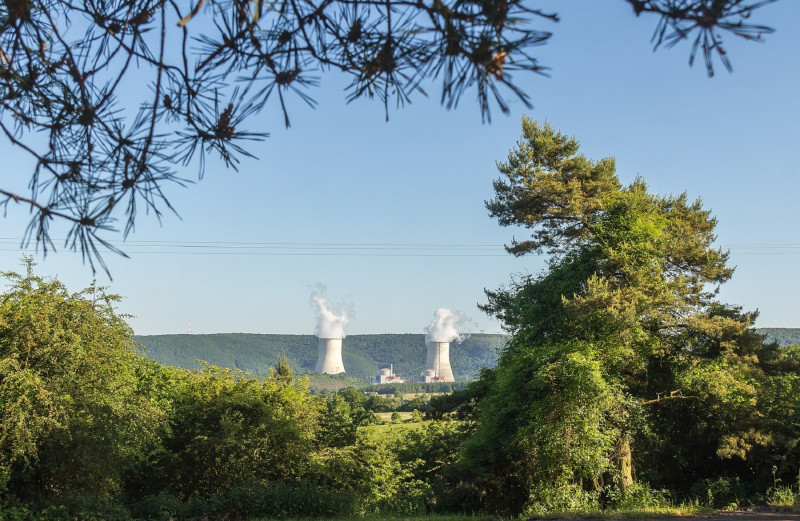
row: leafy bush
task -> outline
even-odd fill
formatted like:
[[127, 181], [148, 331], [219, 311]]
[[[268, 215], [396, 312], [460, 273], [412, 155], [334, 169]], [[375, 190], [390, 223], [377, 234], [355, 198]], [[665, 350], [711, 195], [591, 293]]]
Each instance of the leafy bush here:
[[124, 505], [114, 500], [86, 494], [65, 494], [53, 501], [39, 504], [26, 504], [13, 497], [7, 497], [4, 502], [0, 504], [0, 521], [132, 521], [132, 517]]
[[131, 512], [135, 518], [156, 521], [182, 520], [217, 516], [222, 517], [231, 516], [242, 519], [254, 517], [284, 518], [291, 517], [318, 518], [336, 516], [345, 517], [354, 515], [357, 510], [357, 499], [353, 493], [326, 489], [314, 484], [289, 484], [276, 482], [235, 486], [222, 495], [205, 498], [194, 497], [184, 502], [175, 496], [163, 492], [159, 494], [148, 496], [131, 505]]
[[12, 496], [13, 497], [6, 497], [0, 504], [0, 521], [28, 521], [34, 518], [29, 506], [20, 502], [17, 498]]
[[124, 469], [140, 459], [157, 440], [159, 427], [163, 424], [163, 414], [138, 394], [137, 371], [142, 359], [135, 346], [131, 329], [113, 309], [120, 297], [106, 294], [102, 288], [94, 286], [72, 294], [59, 281], [34, 275], [32, 259], [26, 257], [27, 274], [3, 273], [10, 288], [0, 296], [0, 411], [0, 490], [18, 494], [25, 501], [58, 493], [89, 494], [108, 498], [120, 490]]
[[773, 466], [773, 486], [767, 491], [767, 503], [771, 509], [781, 511], [792, 511], [797, 510], [800, 505], [800, 472], [797, 478], [797, 493], [792, 486], [779, 485], [781, 481], [777, 476], [777, 466]]
[[571, 515], [601, 511], [598, 491], [586, 491], [571, 483], [565, 483], [559, 486], [550, 486], [543, 484], [533, 487], [529, 501], [523, 513], [523, 517], [533, 517], [548, 514]]
[[185, 514], [186, 508], [184, 503], [178, 498], [164, 491], [160, 493], [146, 496], [130, 505], [130, 510], [133, 516], [138, 519], [143, 518], [153, 521], [168, 521], [174, 519], [179, 519]]
[[613, 502], [612, 507], [617, 510], [628, 511], [649, 511], [669, 507], [670, 503], [667, 490], [653, 490], [648, 485], [641, 483], [636, 483], [626, 488], [620, 495], [620, 497]]
[[172, 370], [173, 385], [167, 391], [170, 402], [170, 432], [163, 438], [163, 450], [155, 457], [151, 472], [157, 476], [166, 476], [164, 485], [167, 491], [185, 500], [191, 497], [219, 497], [238, 484], [281, 480], [298, 482], [310, 469], [319, 427], [320, 410], [323, 402], [310, 394], [304, 382], [295, 380], [287, 366], [288, 375], [275, 374], [262, 382], [228, 370], [209, 366], [201, 371]]
[[716, 508], [724, 508], [733, 504], [738, 504], [746, 497], [750, 495], [738, 477], [723, 476], [719, 476], [715, 478], [708, 478], [694, 484], [691, 489], [691, 496], [695, 498], [709, 507]]
[[[99, 497], [87, 494], [68, 494], [59, 497], [56, 504], [42, 511], [39, 517], [54, 521], [128, 521], [132, 519], [130, 514], [124, 505], [113, 499]], [[54, 515], [57, 510], [60, 515]]]
[[240, 517], [252, 517], [261, 516], [275, 518], [297, 517], [316, 518], [337, 516], [344, 517], [355, 515], [357, 510], [357, 498], [353, 492], [327, 489], [314, 484], [303, 483], [297, 484], [288, 484], [276, 482], [238, 487], [229, 491], [224, 500], [229, 511]]
[[782, 510], [787, 509], [792, 510], [798, 503], [798, 496], [790, 486], [779, 486], [772, 488], [768, 491], [767, 500], [770, 507]]

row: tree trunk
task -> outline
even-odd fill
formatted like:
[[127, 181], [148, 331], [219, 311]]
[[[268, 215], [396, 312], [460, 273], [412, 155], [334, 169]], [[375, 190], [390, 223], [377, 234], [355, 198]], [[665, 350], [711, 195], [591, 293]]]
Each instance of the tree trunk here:
[[621, 489], [624, 490], [634, 483], [633, 477], [632, 456], [630, 441], [626, 439], [621, 442], [618, 452], [617, 466], [620, 473], [621, 485]]

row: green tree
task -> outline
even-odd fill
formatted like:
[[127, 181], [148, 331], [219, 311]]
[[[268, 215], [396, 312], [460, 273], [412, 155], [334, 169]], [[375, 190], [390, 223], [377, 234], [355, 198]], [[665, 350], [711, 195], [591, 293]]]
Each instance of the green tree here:
[[367, 399], [365, 394], [352, 387], [347, 387], [339, 390], [337, 394], [350, 405], [352, 420], [356, 425], [361, 426], [367, 425], [376, 422], [375, 414], [366, 409]]
[[334, 447], [342, 447], [355, 444], [358, 427], [356, 417], [356, 412], [349, 402], [340, 396], [335, 395], [327, 398], [327, 408], [323, 411], [323, 415], [321, 421], [321, 428], [319, 434], [320, 440], [325, 446]]
[[398, 442], [394, 449], [401, 464], [409, 470], [411, 479], [425, 484], [429, 487], [425, 497], [427, 508], [432, 511], [441, 512], [456, 512], [463, 509], [464, 495], [475, 494], [474, 490], [465, 491], [462, 487], [465, 480], [456, 465], [465, 442], [470, 432], [471, 422], [442, 420], [425, 422], [419, 429], [409, 430]]
[[366, 401], [364, 406], [366, 410], [373, 412], [389, 412], [395, 410], [395, 403], [393, 399], [388, 397], [384, 397], [379, 394], [372, 394]]
[[[164, 184], [186, 182], [178, 174], [178, 165], [196, 164], [202, 178], [206, 154], [215, 154], [234, 169], [240, 158], [250, 156], [243, 143], [265, 138], [264, 129], [246, 130], [248, 124], [267, 104], [279, 104], [288, 127], [287, 96], [315, 105], [308, 90], [319, 82], [314, 75], [332, 68], [351, 77], [347, 99], [378, 98], [387, 109], [392, 97], [399, 107], [425, 91], [425, 80], [442, 79], [441, 102], [453, 108], [464, 93], [474, 88], [482, 114], [487, 118], [492, 98], [503, 112], [509, 111], [503, 90], [530, 106], [529, 96], [513, 83], [513, 71], [540, 72], [543, 68], [529, 50], [548, 41], [551, 32], [534, 27], [529, 19], [555, 21], [558, 16], [518, 0], [402, 2], [333, 0], [284, 2], [201, 0], [186, 4], [165, 0], [124, 0], [79, 4], [59, 0], [46, 4], [21, 1], [0, 4], [0, 128], [7, 143], [29, 154], [34, 163], [28, 195], [11, 186], [0, 187], [0, 204], [19, 203], [29, 206], [33, 216], [25, 238], [51, 250], [49, 225], [54, 218], [72, 224], [66, 245], [81, 251], [90, 262], [101, 261], [98, 245], [114, 249], [100, 234], [111, 230], [115, 219], [121, 218], [127, 235], [143, 207], [159, 216], [172, 208], [166, 198]], [[700, 51], [711, 74], [714, 55], [730, 68], [720, 33], [756, 40], [772, 29], [748, 22], [752, 12], [771, 0], [722, 0], [718, 1], [626, 0], [636, 14], [653, 13], [661, 17], [654, 34], [655, 46], [671, 46], [683, 39], [694, 38], [691, 59]], [[121, 105], [119, 90], [146, 83], [150, 88], [126, 107]]]
[[[486, 206], [501, 225], [523, 226], [532, 230], [530, 239], [512, 242], [507, 250], [516, 255], [542, 251], [550, 254], [550, 269], [538, 276], [522, 276], [505, 288], [489, 292], [484, 310], [498, 317], [512, 335], [495, 368], [483, 375], [485, 394], [478, 402], [479, 429], [468, 448], [468, 461], [485, 487], [502, 489], [504, 494], [487, 493], [490, 509], [518, 512], [527, 504], [535, 508], [554, 500], [553, 490], [594, 503], [609, 490], [624, 491], [633, 481], [636, 444], [659, 437], [657, 420], [665, 412], [693, 406], [702, 411], [722, 410], [733, 420], [726, 433], [734, 438], [754, 412], [761, 372], [754, 353], [760, 344], [743, 341], [755, 315], [739, 313], [713, 300], [719, 285], [729, 279], [733, 269], [726, 267], [727, 253], [713, 247], [715, 220], [698, 202], [688, 202], [686, 196], [650, 195], [642, 178], [623, 187], [616, 176], [613, 158], [593, 161], [578, 153], [579, 143], [552, 128], [524, 118], [522, 139], [498, 168], [502, 176], [494, 185], [496, 196]], [[681, 436], [679, 423], [672, 423], [674, 441]]]
[[0, 492], [6, 489], [24, 498], [86, 491], [101, 496], [120, 492], [123, 470], [142, 458], [157, 440], [159, 426], [164, 424], [164, 415], [139, 395], [137, 375], [144, 360], [137, 351], [131, 329], [114, 310], [117, 297], [94, 285], [83, 291], [71, 294], [58, 280], [41, 278], [33, 273], [34, 264], [30, 258], [24, 258], [25, 274], [5, 272], [10, 288], [0, 296], [0, 408], [3, 412], [0, 422]]
[[398, 459], [396, 451], [383, 440], [370, 436], [363, 431], [358, 433], [354, 444], [327, 452], [323, 460], [324, 464], [321, 479], [327, 488], [356, 494], [360, 503], [360, 514], [393, 513], [417, 513], [419, 507], [424, 506], [424, 484], [412, 478], [410, 471], [402, 466]]
[[321, 408], [324, 402], [310, 394], [305, 381], [294, 379], [287, 365], [279, 361], [276, 369], [269, 378], [261, 382], [245, 374], [209, 366], [198, 372], [172, 369], [172, 384], [165, 388], [169, 409], [170, 430], [163, 441], [164, 450], [158, 454], [152, 470], [156, 487], [163, 486], [182, 499], [218, 496], [226, 493], [236, 486], [265, 482], [297, 483], [314, 470]]

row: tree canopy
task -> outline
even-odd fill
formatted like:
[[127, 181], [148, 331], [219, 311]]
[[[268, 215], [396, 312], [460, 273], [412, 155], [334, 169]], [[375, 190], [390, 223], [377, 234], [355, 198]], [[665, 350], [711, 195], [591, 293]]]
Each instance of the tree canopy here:
[[[515, 84], [512, 75], [517, 71], [542, 72], [544, 68], [530, 50], [550, 39], [550, 30], [534, 27], [534, 21], [558, 21], [558, 15], [516, 0], [406, 2], [397, 0], [251, 1], [197, 0], [186, 5], [171, 0], [76, 2], [57, 0], [48, 3], [17, 1], [0, 4], [0, 130], [6, 143], [27, 153], [34, 161], [27, 194], [13, 186], [0, 186], [0, 204], [21, 203], [33, 213], [24, 241], [34, 241], [46, 252], [54, 247], [49, 228], [54, 219], [71, 224], [65, 246], [81, 251], [93, 266], [102, 260], [97, 246], [115, 249], [105, 238], [121, 220], [124, 235], [129, 234], [142, 208], [159, 216], [172, 208], [163, 191], [165, 184], [187, 182], [179, 173], [187, 165], [196, 165], [202, 178], [207, 154], [215, 154], [234, 169], [241, 157], [250, 155], [244, 143], [267, 136], [250, 122], [269, 103], [278, 103], [289, 126], [286, 99], [290, 95], [314, 106], [311, 90], [322, 71], [337, 70], [351, 77], [346, 99], [377, 98], [388, 109], [390, 102], [402, 107], [416, 95], [424, 95], [428, 80], [441, 80], [441, 103], [451, 109], [467, 91], [475, 90], [482, 116], [489, 119], [491, 100], [505, 113], [508, 93], [530, 106], [530, 97]], [[690, 62], [700, 52], [711, 75], [715, 57], [731, 68], [720, 34], [727, 33], [755, 41], [772, 29], [748, 22], [753, 11], [776, 0], [625, 0], [637, 15], [652, 13], [660, 17], [653, 36], [654, 47], [670, 47], [682, 40], [691, 39]]]
[[25, 274], [3, 272], [11, 288], [0, 296], [0, 408], [3, 412], [0, 428], [0, 493], [7, 489], [74, 492], [92, 490], [102, 494], [117, 492], [123, 468], [133, 463], [148, 444], [153, 442], [162, 419], [160, 411], [140, 398], [136, 380], [137, 368], [141, 358], [135, 347], [131, 329], [113, 309], [118, 297], [106, 294], [101, 287], [94, 286], [72, 294], [60, 282], [34, 275], [32, 261], [27, 258]]
[[486, 493], [484, 508], [507, 512], [541, 508], [567, 498], [579, 505], [621, 495], [640, 477], [677, 491], [723, 470], [738, 472], [738, 460], [762, 471], [765, 461], [786, 461], [791, 448], [799, 433], [777, 419], [770, 403], [781, 402], [787, 411], [794, 411], [798, 399], [785, 391], [796, 375], [775, 370], [773, 347], [764, 346], [762, 337], [750, 329], [757, 315], [716, 301], [717, 287], [731, 277], [733, 270], [725, 265], [729, 254], [713, 246], [716, 221], [699, 201], [691, 202], [685, 196], [651, 195], [641, 177], [624, 187], [616, 176], [613, 158], [593, 161], [578, 153], [578, 142], [545, 125], [524, 118], [522, 139], [498, 167], [502, 177], [495, 182], [495, 198], [486, 205], [501, 225], [518, 225], [532, 230], [531, 239], [513, 242], [507, 249], [517, 255], [546, 250], [551, 255], [549, 269], [537, 276], [519, 276], [509, 287], [487, 292], [488, 302], [483, 308], [500, 319], [512, 335], [493, 370], [484, 372], [477, 412], [481, 426], [467, 448], [467, 463], [485, 488], [498, 487], [498, 494]]

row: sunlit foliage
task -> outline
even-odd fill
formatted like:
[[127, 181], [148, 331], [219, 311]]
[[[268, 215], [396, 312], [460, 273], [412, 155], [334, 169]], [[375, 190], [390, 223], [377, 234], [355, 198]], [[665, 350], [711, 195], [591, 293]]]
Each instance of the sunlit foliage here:
[[[479, 430], [470, 442], [465, 463], [471, 467], [486, 495], [477, 504], [500, 512], [521, 512], [526, 505], [537, 509], [558, 497], [586, 493], [586, 505], [621, 499], [638, 475], [659, 486], [686, 492], [692, 484], [727, 472], [753, 482], [763, 478], [765, 462], [792, 460], [791, 472], [797, 472], [793, 446], [799, 437], [795, 419], [778, 426], [767, 404], [777, 399], [795, 416], [797, 400], [784, 393], [775, 396], [775, 385], [789, 385], [796, 375], [777, 372], [771, 377], [766, 373], [770, 349], [751, 328], [756, 316], [714, 300], [719, 285], [729, 279], [733, 270], [725, 265], [729, 254], [713, 246], [716, 221], [699, 201], [689, 202], [686, 196], [651, 195], [641, 177], [624, 187], [616, 176], [613, 158], [593, 161], [578, 153], [578, 142], [545, 125], [524, 118], [522, 139], [498, 168], [503, 176], [494, 183], [496, 197], [486, 205], [502, 225], [520, 225], [532, 230], [531, 239], [513, 242], [507, 249], [515, 255], [544, 251], [550, 253], [550, 268], [538, 276], [519, 276], [509, 287], [489, 292], [485, 310], [501, 319], [512, 336], [493, 371], [485, 372], [478, 407]], [[746, 476], [745, 465], [736, 462], [747, 462], [757, 475]]]

